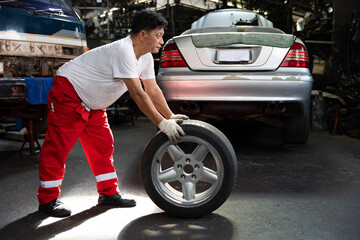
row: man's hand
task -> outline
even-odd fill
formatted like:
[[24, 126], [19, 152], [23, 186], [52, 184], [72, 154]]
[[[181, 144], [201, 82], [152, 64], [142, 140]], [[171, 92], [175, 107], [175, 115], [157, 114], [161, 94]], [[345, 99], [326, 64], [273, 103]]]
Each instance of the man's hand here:
[[170, 119], [174, 119], [175, 120], [179, 119], [183, 120], [187, 120], [190, 118], [188, 116], [181, 114], [172, 114], [170, 117]]
[[181, 119], [172, 119], [166, 120], [168, 119], [163, 119], [158, 126], [161, 132], [162, 132], [167, 135], [170, 141], [174, 143], [176, 143], [179, 139], [180, 141], [180, 134], [183, 135], [185, 135], [185, 133], [181, 127], [177, 124], [180, 124], [184, 121]]

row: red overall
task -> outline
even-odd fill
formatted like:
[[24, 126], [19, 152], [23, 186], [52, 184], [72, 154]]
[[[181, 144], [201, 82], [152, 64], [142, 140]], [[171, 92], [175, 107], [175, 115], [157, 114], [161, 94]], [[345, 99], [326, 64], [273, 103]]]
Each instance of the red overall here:
[[60, 194], [60, 189], [62, 181], [64, 177], [66, 160], [70, 151], [79, 138], [92, 171], [96, 179], [98, 192], [107, 195], [112, 195], [118, 193], [117, 177], [113, 163], [113, 136], [108, 123], [105, 109], [101, 110], [91, 110], [86, 107], [76, 93], [71, 83], [64, 77], [58, 76], [54, 78], [54, 84], [48, 95], [48, 106], [49, 112], [47, 124], [47, 129], [43, 145], [41, 150], [39, 168], [40, 183], [37, 196], [40, 204], [45, 204], [57, 198]]

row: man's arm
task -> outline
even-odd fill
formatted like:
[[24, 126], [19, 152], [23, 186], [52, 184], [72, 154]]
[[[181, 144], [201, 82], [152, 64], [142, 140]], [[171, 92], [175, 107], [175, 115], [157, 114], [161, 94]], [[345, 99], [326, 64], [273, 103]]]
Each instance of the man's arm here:
[[[167, 135], [171, 142], [177, 142], [180, 138], [180, 134], [185, 135], [184, 130], [183, 132], [182, 128], [177, 124], [182, 122], [182, 119], [171, 119], [167, 120], [161, 115], [155, 107], [150, 97], [142, 88], [140, 80], [135, 78], [130, 78], [126, 79], [123, 79], [128, 89], [129, 93], [131, 97], [136, 103], [141, 110], [152, 122], [158, 126], [161, 131]], [[159, 101], [160, 105], [163, 104], [167, 104], [163, 96], [163, 102], [155, 99], [155, 102]], [[171, 114], [169, 108], [167, 107], [168, 111], [168, 115]], [[160, 109], [167, 109], [162, 106], [161, 105]]]
[[185, 120], [189, 119], [189, 117], [185, 115], [181, 114], [173, 114], [167, 103], [162, 91], [158, 85], [155, 79], [147, 79], [149, 80], [144, 80], [143, 82], [145, 89], [146, 92], [152, 101], [156, 109], [167, 119], [178, 119]]
[[143, 113], [155, 124], [158, 126], [161, 121], [163, 120], [163, 116], [158, 112], [149, 96], [142, 88], [140, 80], [136, 78], [126, 78], [122, 80], [125, 82], [125, 83], [128, 89], [130, 96], [135, 102]]
[[145, 91], [150, 98], [157, 110], [167, 119], [169, 119], [172, 114], [172, 112], [169, 107], [166, 101], [162, 91], [158, 85], [155, 79], [148, 79], [143, 81], [144, 87], [145, 87]]

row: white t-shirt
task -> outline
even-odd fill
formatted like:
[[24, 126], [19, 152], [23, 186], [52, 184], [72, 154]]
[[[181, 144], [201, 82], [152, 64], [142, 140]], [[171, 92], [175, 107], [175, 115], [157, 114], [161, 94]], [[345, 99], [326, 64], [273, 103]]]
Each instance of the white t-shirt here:
[[84, 102], [86, 106], [93, 110], [106, 108], [116, 101], [122, 95], [128, 90], [122, 78], [140, 78], [143, 80], [155, 78], [154, 67], [154, 61], [150, 52], [142, 56], [137, 61], [130, 36], [119, 40], [93, 49], [66, 63], [57, 70], [57, 75], [65, 77], [71, 82], [80, 99]]

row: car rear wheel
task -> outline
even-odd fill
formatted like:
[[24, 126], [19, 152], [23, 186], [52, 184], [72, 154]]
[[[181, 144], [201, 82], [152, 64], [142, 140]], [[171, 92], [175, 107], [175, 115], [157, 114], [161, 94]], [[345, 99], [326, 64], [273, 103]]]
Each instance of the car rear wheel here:
[[283, 143], [286, 144], [305, 144], [309, 136], [310, 126], [310, 117], [308, 111], [304, 116], [290, 117], [286, 118], [285, 123], [285, 125], [283, 133]]
[[211, 125], [200, 121], [192, 120], [187, 120], [181, 126], [186, 133], [176, 145], [170, 142], [165, 134], [158, 132], [148, 143], [143, 153], [141, 165], [141, 170], [142, 180], [146, 191], [155, 204], [169, 214], [180, 217], [200, 217], [212, 212], [223, 204], [229, 196], [236, 181], [237, 169], [237, 162], [235, 153], [231, 144], [224, 134]]

